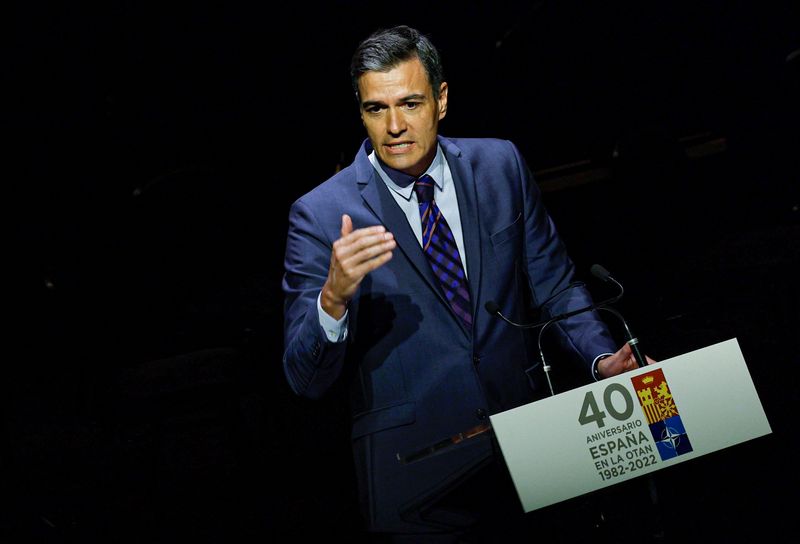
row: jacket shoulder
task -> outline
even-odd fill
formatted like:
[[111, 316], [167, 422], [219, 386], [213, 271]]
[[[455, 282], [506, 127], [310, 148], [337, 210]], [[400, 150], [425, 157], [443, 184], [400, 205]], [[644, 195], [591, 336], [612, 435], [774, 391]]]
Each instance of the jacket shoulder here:
[[509, 156], [521, 154], [516, 146], [511, 140], [496, 138], [442, 138], [442, 144], [452, 152], [460, 152], [470, 157], [476, 157], [505, 155]]
[[317, 185], [296, 199], [293, 205], [300, 203], [311, 204], [327, 202], [329, 204], [351, 197], [350, 192], [356, 189], [355, 174], [355, 166], [351, 164]]

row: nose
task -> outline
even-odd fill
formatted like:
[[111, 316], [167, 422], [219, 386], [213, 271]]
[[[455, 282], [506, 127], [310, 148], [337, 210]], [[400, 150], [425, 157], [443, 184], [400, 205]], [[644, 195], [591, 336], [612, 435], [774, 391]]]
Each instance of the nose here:
[[402, 134], [406, 129], [406, 125], [403, 113], [396, 109], [389, 108], [387, 114], [387, 131], [391, 136], [396, 137]]

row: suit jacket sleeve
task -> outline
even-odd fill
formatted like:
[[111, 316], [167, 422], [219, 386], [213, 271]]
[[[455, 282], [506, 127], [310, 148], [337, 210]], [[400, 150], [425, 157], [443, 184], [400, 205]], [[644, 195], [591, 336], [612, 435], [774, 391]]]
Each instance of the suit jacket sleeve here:
[[284, 319], [284, 352], [283, 363], [288, 382], [295, 393], [312, 398], [319, 398], [339, 376], [343, 365], [346, 342], [330, 342], [320, 324], [316, 303], [317, 298], [327, 277], [330, 261], [334, 232], [326, 233], [319, 224], [314, 213], [301, 198], [292, 205], [290, 212], [284, 267], [283, 289], [285, 294]]
[[[543, 318], [571, 311], [591, 304], [592, 300], [588, 290], [581, 286], [569, 287], [575, 279], [575, 267], [543, 204], [540, 191], [524, 159], [514, 144], [510, 142], [522, 182], [525, 202], [525, 258], [529, 285], [534, 305], [540, 309]], [[596, 312], [587, 312], [556, 323], [552, 327], [561, 348], [577, 354], [590, 369], [593, 360], [602, 353], [613, 352], [617, 349], [607, 327]]]

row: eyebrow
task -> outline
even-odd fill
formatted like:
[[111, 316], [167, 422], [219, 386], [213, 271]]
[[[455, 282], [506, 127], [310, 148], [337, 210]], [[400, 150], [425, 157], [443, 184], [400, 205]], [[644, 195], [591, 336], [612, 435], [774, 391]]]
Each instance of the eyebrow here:
[[[414, 100], [426, 100], [426, 94], [415, 93], [410, 95], [405, 96], [398, 100], [398, 103], [402, 103], [407, 102]], [[386, 106], [385, 102], [375, 100], [377, 101], [366, 101], [362, 102], [361, 107], [364, 108], [371, 106]]]

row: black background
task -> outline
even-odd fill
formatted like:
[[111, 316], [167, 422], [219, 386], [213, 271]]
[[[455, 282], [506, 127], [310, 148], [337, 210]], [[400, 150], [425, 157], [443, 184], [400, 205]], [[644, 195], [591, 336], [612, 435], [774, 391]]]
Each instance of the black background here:
[[[12, 232], [7, 259], [7, 354], [3, 363], [0, 537], [5, 542], [165, 542], [177, 539], [250, 541], [301, 537], [357, 539], [360, 527], [352, 486], [344, 407], [336, 394], [315, 403], [294, 397], [282, 375], [282, 262], [289, 204], [353, 158], [364, 135], [348, 78], [349, 57], [358, 42], [377, 27], [408, 23], [428, 34], [440, 48], [450, 86], [449, 114], [440, 128], [443, 135], [509, 138], [521, 148], [545, 191], [543, 196], [583, 276], [599, 261], [627, 286], [620, 306], [650, 355], [660, 360], [733, 337], [738, 339], [773, 430], [771, 435], [658, 472], [663, 522], [675, 540], [727, 541], [736, 538], [788, 541], [791, 522], [778, 511], [796, 502], [796, 439], [792, 422], [797, 405], [798, 227], [800, 10], [796, 2], [478, 2], [393, 5], [359, 1], [266, 6], [242, 2], [146, 3], [114, 1], [101, 4], [29, 3], [11, 6], [4, 22], [4, 198]], [[622, 528], [654, 516], [636, 483], [600, 491], [585, 500], [611, 504], [607, 513]], [[580, 498], [535, 514], [567, 517], [584, 504]], [[577, 377], [557, 370], [556, 387], [573, 387]]]

